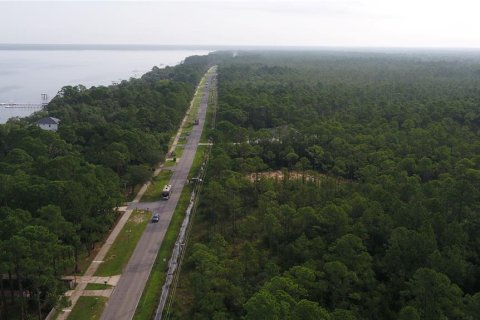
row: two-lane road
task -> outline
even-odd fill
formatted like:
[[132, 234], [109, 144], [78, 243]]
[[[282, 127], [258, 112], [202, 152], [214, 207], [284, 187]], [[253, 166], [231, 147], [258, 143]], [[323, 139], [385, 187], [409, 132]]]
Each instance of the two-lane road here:
[[189, 173], [203, 131], [210, 88], [215, 72], [209, 72], [207, 78], [206, 84], [203, 91], [198, 113], [199, 125], [194, 126], [186, 142], [182, 156], [175, 168], [170, 181], [172, 188], [172, 193], [169, 201], [162, 201], [151, 203], [149, 209], [154, 210], [160, 213], [160, 219], [158, 223], [149, 223], [146, 228], [121, 276], [120, 280], [113, 292], [102, 315], [102, 319], [107, 320], [129, 320], [133, 318], [135, 311], [144, 289], [154, 262], [167, 230]]

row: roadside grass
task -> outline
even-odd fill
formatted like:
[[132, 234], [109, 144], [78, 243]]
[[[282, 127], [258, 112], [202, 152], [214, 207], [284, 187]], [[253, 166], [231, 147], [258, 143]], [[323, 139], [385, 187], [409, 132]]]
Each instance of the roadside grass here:
[[201, 100], [202, 95], [204, 90], [204, 86], [202, 85], [199, 89], [198, 93], [194, 98], [192, 108], [188, 115], [187, 122], [188, 123], [192, 124], [197, 117]]
[[[188, 207], [193, 186], [191, 183], [184, 187], [177, 206], [166, 234], [156, 259], [133, 319], [141, 320], [151, 318], [155, 311], [160, 293], [165, 279], [168, 264], [179, 230], [184, 218], [186, 209]], [[198, 146], [198, 148], [189, 174], [189, 178], [197, 174], [202, 162], [207, 146]]]
[[[206, 77], [203, 77], [200, 82], [198, 88], [197, 94], [194, 96], [192, 106], [187, 116], [187, 119], [184, 125], [181, 129], [180, 139], [179, 137], [178, 143], [181, 144], [185, 143], [188, 136], [192, 130], [195, 125], [194, 123], [198, 116], [199, 109], [201, 100], [203, 94], [206, 81]], [[183, 147], [178, 146], [175, 150], [176, 157], [180, 157], [183, 152]]]
[[[109, 235], [109, 232], [104, 235], [102, 240], [96, 243], [94, 249], [89, 253], [85, 250], [81, 250], [78, 255], [78, 263], [77, 261], [79, 271], [77, 274], [81, 275], [84, 274], [104, 244]], [[135, 186], [133, 191], [126, 199], [127, 202], [132, 201], [142, 186], [142, 185]], [[71, 270], [66, 270], [65, 275], [74, 275], [74, 268], [71, 268]], [[117, 219], [112, 225], [112, 229], [114, 228], [118, 221]], [[116, 218], [118, 219], [121, 217], [119, 216]]]
[[[103, 237], [100, 241], [96, 243], [94, 248], [90, 251], [90, 255], [87, 250], [81, 250], [78, 254], [78, 270], [77, 275], [83, 275], [87, 270], [107, 239], [110, 233], [110, 231], [103, 235]], [[65, 275], [74, 275], [74, 267], [64, 272]], [[118, 215], [115, 222], [112, 225], [112, 230], [121, 216], [122, 215]]]
[[186, 138], [191, 132], [193, 128], [194, 124], [190, 123], [191, 124], [187, 124], [187, 126], [185, 126], [183, 131], [182, 132], [183, 137], [186, 139]]
[[197, 147], [197, 151], [194, 158], [188, 177], [189, 180], [193, 177], [198, 176], [199, 170], [203, 160], [207, 145], [201, 145]]
[[205, 76], [200, 82], [197, 93], [194, 97], [193, 100], [192, 107], [188, 114], [186, 123], [185, 124], [183, 128], [182, 127], [181, 135], [184, 136], [191, 131], [194, 125], [195, 120], [198, 118], [198, 114], [201, 100], [204, 90], [206, 80]]
[[88, 283], [85, 289], [86, 290], [103, 290], [112, 288], [113, 286], [106, 284], [106, 285], [102, 283]]
[[[182, 269], [179, 278], [179, 282], [177, 286], [177, 290], [174, 298], [171, 312], [169, 316], [174, 319], [186, 319], [191, 317], [189, 306], [191, 306], [193, 297], [188, 285], [189, 280], [184, 269]], [[202, 143], [208, 142], [208, 138], [214, 115], [217, 107], [216, 102], [213, 97], [214, 92], [211, 92], [208, 105], [205, 122], [200, 142]], [[208, 225], [200, 219], [200, 215], [193, 216], [190, 244], [197, 242], [208, 233]], [[190, 173], [189, 178], [193, 173], [198, 174], [198, 170], [203, 160], [206, 149], [207, 146], [199, 146]], [[186, 256], [189, 256], [189, 251], [192, 247], [187, 245], [186, 251]]]
[[[168, 315], [168, 319], [187, 319], [191, 317], [191, 308], [193, 301], [193, 295], [190, 289], [191, 288], [190, 284], [189, 271], [185, 268], [181, 268], [179, 278], [178, 276], [178, 281], [177, 289], [173, 298], [172, 306]], [[207, 236], [209, 232], [209, 225], [202, 219], [200, 215], [197, 214], [193, 216], [192, 224], [192, 228], [190, 232], [191, 236], [187, 244], [185, 257], [189, 257], [192, 249], [192, 244], [199, 242]], [[165, 314], [163, 316], [167, 317]]]
[[184, 146], [182, 145], [177, 145], [174, 152], [175, 153], [175, 157], [180, 159], [183, 154]]
[[68, 319], [71, 320], [93, 320], [100, 319], [102, 313], [106, 303], [107, 298], [103, 297], [99, 297], [81, 296], [77, 302], [71, 313], [69, 314]]
[[[208, 142], [208, 139], [210, 135], [212, 122], [217, 107], [216, 102], [213, 97], [213, 93], [212, 91], [211, 93], [209, 97], [208, 109], [207, 107], [205, 122], [200, 141], [202, 143]], [[213, 92], [215, 89], [212, 89]]]
[[[140, 200], [140, 202], [150, 202], [159, 200], [162, 198], [161, 194], [164, 187], [170, 179], [172, 175], [172, 171], [164, 169], [163, 168], [157, 176], [152, 179], [152, 182], [143, 196]], [[172, 161], [168, 161], [174, 164], [176, 164]]]
[[167, 160], [169, 161], [165, 161], [164, 166], [165, 167], [172, 167], [176, 165], [176, 162], [172, 160]]
[[143, 293], [138, 305], [133, 319], [142, 320], [152, 318], [156, 308], [159, 295], [160, 295], [165, 278], [169, 259], [178, 235], [179, 230], [185, 215], [185, 212], [188, 206], [193, 185], [186, 185], [183, 190], [176, 208], [169, 226], [162, 243]]
[[187, 140], [187, 136], [185, 135], [183, 135], [179, 137], [177, 144], [185, 144]]
[[193, 129], [195, 119], [197, 118], [198, 110], [198, 106], [196, 106], [196, 110], [197, 109], [195, 113], [192, 112], [190, 113], [186, 122], [182, 128], [179, 140], [179, 143], [184, 143], [186, 140], [188, 136]]
[[100, 264], [94, 275], [99, 276], [111, 276], [120, 274], [128, 261], [136, 246], [136, 245], [151, 217], [151, 213], [148, 211], [134, 210], [112, 246], [108, 252], [103, 263]]
[[[189, 204], [191, 193], [193, 189], [193, 184], [187, 184], [184, 188], [180, 197], [179, 201], [156, 259], [151, 272], [133, 319], [141, 320], [146, 319], [150, 319], [154, 314], [162, 288], [162, 284], [164, 283], [168, 264], [179, 230], [184, 218], [186, 210]], [[198, 146], [189, 174], [189, 180], [192, 176], [197, 175], [203, 160], [207, 145]]]

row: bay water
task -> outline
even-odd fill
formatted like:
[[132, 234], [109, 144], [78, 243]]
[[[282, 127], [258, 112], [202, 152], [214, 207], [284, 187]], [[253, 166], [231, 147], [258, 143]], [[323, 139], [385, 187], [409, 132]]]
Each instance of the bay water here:
[[80, 46], [76, 49], [60, 50], [15, 49], [3, 50], [0, 45], [0, 123], [5, 123], [10, 117], [22, 117], [27, 116], [40, 109], [33, 107], [16, 107], [7, 104], [41, 104], [41, 94], [47, 94], [51, 100], [64, 85], [83, 85], [88, 88], [92, 86], [109, 85], [116, 82], [140, 77], [154, 66], [161, 68], [168, 65], [172, 66], [182, 62], [187, 56], [208, 54], [209, 50], [187, 49], [145, 50], [136, 48], [129, 48], [114, 50], [105, 50], [85, 49]]

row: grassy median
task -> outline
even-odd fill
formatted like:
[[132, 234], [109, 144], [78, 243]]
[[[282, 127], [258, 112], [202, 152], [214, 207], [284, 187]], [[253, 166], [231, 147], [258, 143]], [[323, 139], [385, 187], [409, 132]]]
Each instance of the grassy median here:
[[174, 152], [175, 154], [175, 158], [177, 158], [177, 159], [182, 157], [184, 149], [184, 145], [177, 145]]
[[106, 256], [104, 262], [100, 264], [94, 276], [111, 276], [121, 274], [124, 267], [127, 263], [136, 246], [136, 245], [151, 217], [151, 212], [139, 210], [134, 210], [129, 219], [116, 239]]
[[[153, 315], [156, 309], [159, 297], [161, 293], [163, 283], [164, 283], [169, 260], [182, 223], [185, 216], [185, 212], [188, 207], [193, 186], [192, 183], [184, 187], [170, 224], [154, 264], [133, 319], [139, 320], [150, 319]], [[203, 160], [207, 146], [198, 146], [189, 174], [189, 178], [197, 175]]]
[[207, 146], [206, 145], [202, 145], [197, 147], [197, 151], [194, 158], [188, 177], [188, 179], [190, 179], [199, 175], [199, 171], [204, 159], [205, 151], [207, 150]]
[[165, 160], [164, 167], [169, 168], [167, 167], [172, 167], [176, 165], [176, 161], [170, 160], [166, 161]]
[[215, 88], [212, 88], [209, 97], [209, 101], [208, 108], [206, 114], [205, 122], [203, 130], [200, 141], [202, 143], [208, 142], [208, 139], [211, 134], [212, 128], [212, 124], [215, 113], [217, 109], [216, 98], [216, 93]]
[[93, 320], [100, 319], [102, 313], [106, 303], [107, 298], [103, 297], [99, 297], [81, 296], [77, 302], [71, 313], [69, 314], [68, 319], [71, 320]]
[[[162, 169], [158, 175], [152, 179], [152, 182], [147, 190], [144, 194], [140, 201], [143, 202], [150, 202], [157, 201], [162, 199], [162, 191], [164, 187], [169, 181], [172, 175], [172, 171], [167, 169]], [[174, 164], [172, 160], [171, 162]]]
[[169, 226], [162, 243], [143, 293], [137, 308], [133, 319], [142, 320], [151, 318], [155, 311], [157, 304], [165, 278], [168, 267], [168, 263], [181, 225], [185, 216], [185, 212], [188, 206], [192, 189], [192, 185], [186, 185], [183, 190], [176, 208]]

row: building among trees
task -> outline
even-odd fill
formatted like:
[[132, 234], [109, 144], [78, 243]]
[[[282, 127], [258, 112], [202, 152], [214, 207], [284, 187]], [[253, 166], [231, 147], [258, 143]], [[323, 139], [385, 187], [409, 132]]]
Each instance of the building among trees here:
[[52, 131], [56, 131], [58, 130], [58, 126], [60, 122], [60, 120], [56, 118], [52, 117], [46, 117], [37, 121], [36, 125], [42, 129], [45, 130]]

